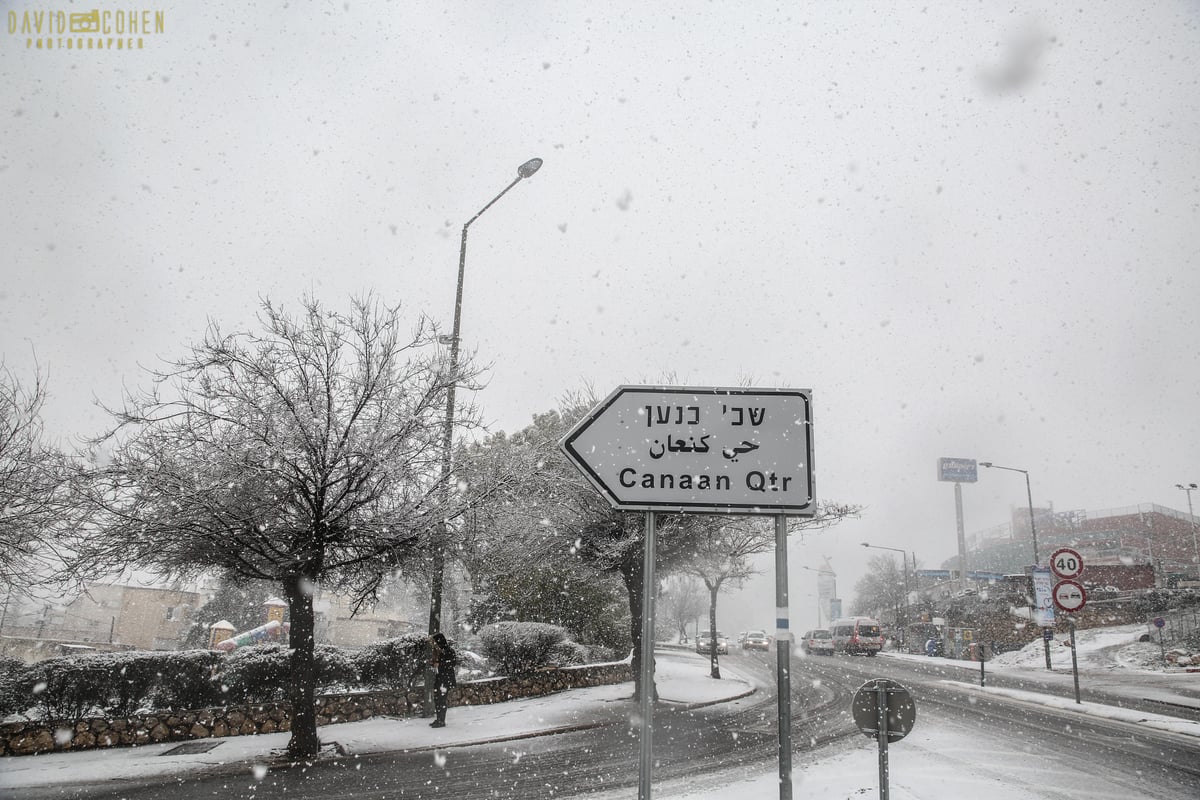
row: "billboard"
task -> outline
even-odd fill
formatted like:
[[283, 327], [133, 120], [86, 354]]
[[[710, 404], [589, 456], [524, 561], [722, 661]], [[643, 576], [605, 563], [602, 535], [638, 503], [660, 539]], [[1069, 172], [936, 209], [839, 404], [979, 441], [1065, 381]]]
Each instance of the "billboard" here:
[[938, 458], [938, 480], [959, 483], [972, 483], [977, 482], [977, 463], [974, 459], [954, 458]]

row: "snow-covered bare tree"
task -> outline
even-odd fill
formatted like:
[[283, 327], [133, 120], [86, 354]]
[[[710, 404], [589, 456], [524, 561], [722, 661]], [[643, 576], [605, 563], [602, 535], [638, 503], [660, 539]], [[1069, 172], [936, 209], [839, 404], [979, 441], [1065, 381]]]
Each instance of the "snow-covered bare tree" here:
[[877, 554], [870, 557], [867, 563], [867, 571], [857, 582], [854, 589], [855, 597], [851, 613], [884, 617], [899, 627], [902, 623], [905, 608], [906, 590], [905, 574], [897, 559], [889, 554]]
[[314, 710], [314, 589], [320, 584], [368, 601], [386, 575], [415, 559], [442, 520], [458, 516], [469, 501], [461, 492], [440, 491], [441, 440], [447, 386], [470, 379], [466, 367], [454, 375], [430, 325], [423, 320], [411, 331], [397, 310], [367, 298], [355, 300], [348, 312], [333, 311], [308, 298], [294, 317], [266, 299], [261, 305], [259, 332], [224, 333], [212, 322], [203, 340], [168, 368], [153, 373], [154, 388], [127, 398], [111, 436], [112, 460], [93, 474], [90, 498], [99, 532], [80, 546], [80, 564], [93, 572], [136, 566], [182, 576], [213, 570], [280, 585], [290, 611], [292, 659], [289, 692], [293, 713], [289, 754], [298, 760], [313, 757], [320, 749]]
[[[702, 580], [709, 594], [709, 618], [711, 641], [716, 642], [716, 614], [718, 595], [724, 588], [737, 588], [755, 572], [751, 556], [772, 550], [775, 546], [775, 529], [773, 518], [755, 517], [715, 517], [699, 518], [697, 535], [693, 535], [694, 549], [686, 571]], [[792, 517], [787, 520], [787, 534], [828, 528], [851, 516], [858, 516], [861, 507], [834, 503], [818, 503], [816, 513], [810, 517]], [[720, 678], [719, 661], [716, 646], [710, 648], [711, 677]]]
[[686, 638], [686, 625], [697, 620], [704, 612], [709, 604], [704, 587], [694, 576], [686, 575], [672, 575], [663, 580], [657, 605], [658, 618], [662, 621], [663, 625], [678, 634], [681, 640]]
[[62, 563], [63, 534], [75, 522], [75, 509], [68, 487], [69, 470], [67, 456], [45, 441], [41, 414], [46, 398], [46, 383], [39, 372], [30, 384], [23, 384], [12, 371], [0, 362], [0, 586], [7, 595], [26, 591], [58, 571]]

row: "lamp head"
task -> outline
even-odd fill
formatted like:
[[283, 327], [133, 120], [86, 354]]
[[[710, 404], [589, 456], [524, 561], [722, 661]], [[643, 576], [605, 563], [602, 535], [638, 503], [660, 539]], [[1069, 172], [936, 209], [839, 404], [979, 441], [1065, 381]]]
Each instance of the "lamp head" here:
[[987, 467], [989, 468], [993, 466], [993, 462], [978, 462], [980, 466]]
[[867, 542], [863, 542], [860, 544], [864, 547], [870, 547], [870, 544]]
[[539, 158], [532, 158], [521, 165], [518, 169], [518, 176], [523, 179], [530, 177], [538, 171], [543, 164], [543, 160]]

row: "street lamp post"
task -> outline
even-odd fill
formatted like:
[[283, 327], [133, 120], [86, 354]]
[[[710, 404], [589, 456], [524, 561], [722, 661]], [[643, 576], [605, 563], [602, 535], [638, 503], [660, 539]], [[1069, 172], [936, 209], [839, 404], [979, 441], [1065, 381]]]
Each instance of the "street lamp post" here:
[[[541, 158], [532, 158], [517, 169], [517, 177], [463, 225], [462, 231], [452, 332], [450, 340], [450, 382], [447, 392], [447, 402], [442, 444], [442, 461], [440, 470], [442, 507], [448, 506], [450, 490], [450, 477], [452, 465], [452, 441], [455, 416], [455, 405], [461, 322], [461, 316], [468, 227], [520, 181], [535, 174], [543, 163]], [[433, 551], [430, 610], [428, 631], [432, 634], [441, 630], [442, 598], [444, 584], [445, 548], [448, 537], [447, 522], [444, 515], [438, 527], [437, 538]]]
[[1017, 472], [1024, 474], [1027, 491], [1027, 498], [1031, 529], [1031, 534], [1033, 550], [1033, 563], [1036, 567], [1039, 562], [1039, 553], [1035, 519], [1031, 493], [1029, 474], [1028, 470], [997, 465], [991, 462], [979, 462], [979, 466]]
[[[1031, 535], [1033, 548], [1034, 568], [1039, 565], [1039, 556], [1035, 519], [1031, 493], [1029, 474], [1028, 470], [997, 465], [991, 462], [979, 462], [979, 466], [1017, 472], [1024, 474], [1027, 491], [1027, 498], [1031, 529]], [[1051, 669], [1051, 659], [1049, 645], [1049, 639], [1044, 633], [1043, 638], [1046, 669]]]
[[1200, 578], [1200, 549], [1197, 545], [1197, 528], [1196, 519], [1193, 512], [1193, 508], [1191, 496], [1191, 491], [1195, 490], [1199, 488], [1196, 482], [1187, 484], [1176, 484], [1176, 488], [1185, 491], [1187, 498], [1189, 518], [1192, 533], [1193, 543], [1193, 563], [1198, 572], [1197, 578]]
[[[911, 621], [910, 617], [909, 604], [910, 591], [908, 564], [907, 551], [897, 548], [873, 545], [867, 542], [862, 542], [861, 545], [865, 548], [888, 550], [901, 553], [902, 559], [905, 592], [904, 615], [904, 624], [906, 625]], [[902, 643], [903, 641], [903, 626], [902, 628]]]

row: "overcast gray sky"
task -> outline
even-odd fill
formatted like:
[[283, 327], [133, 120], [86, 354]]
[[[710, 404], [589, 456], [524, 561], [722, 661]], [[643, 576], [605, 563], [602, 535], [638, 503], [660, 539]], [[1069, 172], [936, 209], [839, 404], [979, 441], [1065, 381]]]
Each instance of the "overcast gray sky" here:
[[[159, 3], [166, 26], [133, 51], [36, 49], [20, 29], [26, 11], [130, 8], [109, 0], [65, 5], [3, 0], [0, 106], [0, 340], [6, 365], [29, 380], [34, 354], [50, 377], [49, 429], [63, 438], [97, 433], [106, 421], [91, 399], [116, 402], [122, 388], [146, 383], [139, 366], [181, 353], [212, 317], [228, 329], [249, 326], [261, 296], [293, 305], [306, 291], [336, 306], [363, 290], [450, 324], [461, 227], [535, 155], [546, 164], [471, 226], [462, 336], [492, 368], [478, 402], [493, 429], [515, 431], [570, 390], [677, 378], [677, 383], [811, 388], [814, 393], [817, 488], [820, 498], [865, 504], [863, 519], [793, 547], [795, 565], [829, 554], [846, 596], [866, 561], [861, 540], [913, 550], [930, 565], [955, 553], [953, 486], [935, 480], [938, 456], [974, 458], [1029, 469], [1036, 505], [1096, 510], [1151, 502], [1186, 509], [1179, 482], [1200, 481], [1200, 324], [1200, 5], [1195, 2], [1042, 4], [639, 4], [407, 2]], [[992, 471], [964, 490], [967, 532], [1003, 524], [1025, 495], [1021, 475]], [[796, 571], [793, 608], [810, 608], [813, 574]]]

